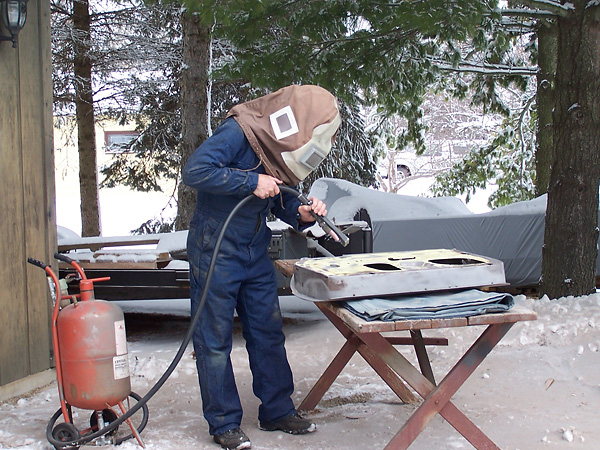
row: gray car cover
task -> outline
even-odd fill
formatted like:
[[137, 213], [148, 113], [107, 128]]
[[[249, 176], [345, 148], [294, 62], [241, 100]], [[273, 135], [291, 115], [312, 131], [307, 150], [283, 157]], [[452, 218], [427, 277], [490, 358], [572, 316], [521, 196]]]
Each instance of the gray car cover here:
[[[443, 248], [456, 249], [501, 260], [504, 264], [507, 282], [513, 286], [523, 287], [537, 285], [540, 279], [546, 203], [546, 195], [530, 201], [516, 203], [482, 214], [473, 214], [460, 199], [452, 197], [427, 198], [392, 194], [361, 187], [343, 180], [323, 178], [316, 181], [311, 188], [310, 195], [321, 199], [326, 203], [329, 217], [337, 223], [352, 222], [359, 211], [364, 210], [368, 215], [373, 233], [373, 252], [416, 250]], [[600, 258], [597, 262], [597, 274], [600, 274]]]

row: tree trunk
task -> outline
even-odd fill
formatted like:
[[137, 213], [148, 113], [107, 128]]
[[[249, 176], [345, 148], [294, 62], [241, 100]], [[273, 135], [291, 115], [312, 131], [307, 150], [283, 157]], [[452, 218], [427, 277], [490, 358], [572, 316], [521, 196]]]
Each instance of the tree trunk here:
[[[210, 28], [202, 25], [196, 16], [184, 12], [182, 18], [183, 52], [183, 70], [181, 79], [182, 119], [181, 167], [183, 168], [189, 158], [196, 148], [208, 138], [209, 129], [209, 91], [210, 47], [211, 43]], [[176, 230], [188, 229], [195, 206], [196, 196], [194, 190], [180, 182], [178, 189], [178, 209], [175, 224]]]
[[89, 57], [90, 45], [90, 17], [88, 0], [75, 0], [73, 4], [74, 54], [74, 59], [76, 119], [78, 132], [79, 168], [82, 229], [82, 236], [99, 236], [101, 231], [98, 192], [97, 165], [95, 137], [95, 124], [92, 85], [92, 65]]
[[548, 194], [542, 270], [542, 292], [552, 298], [585, 295], [595, 292], [595, 270], [597, 254], [600, 169], [600, 70], [600, 7], [591, 5], [587, 0], [577, 0], [572, 2], [576, 10], [565, 17], [558, 17], [558, 52], [555, 95], [556, 101], [553, 118], [554, 130], [554, 152]]
[[553, 145], [552, 111], [554, 107], [554, 82], [557, 60], [557, 27], [555, 23], [541, 25], [537, 33], [538, 41], [538, 60], [539, 72], [537, 78], [537, 100], [538, 126], [536, 142], [536, 197], [547, 193], [552, 159]]

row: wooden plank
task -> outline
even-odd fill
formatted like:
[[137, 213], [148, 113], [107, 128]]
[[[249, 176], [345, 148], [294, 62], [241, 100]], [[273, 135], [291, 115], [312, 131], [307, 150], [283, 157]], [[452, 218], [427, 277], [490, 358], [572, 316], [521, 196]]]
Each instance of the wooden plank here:
[[[167, 262], [172, 260], [171, 256], [169, 252], [158, 252], [154, 250], [141, 250], [124, 249], [120, 250], [101, 250], [89, 255], [94, 261], [102, 262], [102, 258], [106, 259], [109, 258], [116, 260], [110, 262], [152, 262], [156, 263], [161, 262]], [[78, 260], [85, 261], [86, 256], [81, 256], [77, 253]], [[92, 262], [90, 258], [88, 262]], [[139, 261], [143, 259], [146, 261]]]
[[[434, 388], [424, 397], [424, 401], [405, 423], [385, 449], [407, 449], [438, 412], [477, 449], [499, 449], [484, 433], [450, 403], [452, 397], [514, 324], [505, 322], [504, 324], [495, 324], [487, 328], [470, 348], [450, 371], [438, 387]], [[451, 405], [450, 409], [446, 408]]]
[[[386, 340], [393, 345], [413, 345], [414, 343], [412, 337], [389, 336], [385, 336]], [[437, 346], [448, 346], [448, 339], [440, 337], [423, 337], [423, 342], [426, 346], [430, 345]]]
[[469, 326], [516, 322], [523, 321], [531, 321], [537, 319], [537, 314], [533, 311], [519, 306], [515, 306], [510, 310], [506, 312], [481, 315], [468, 317]]
[[[141, 250], [124, 249], [120, 250], [100, 250], [93, 253], [89, 252], [84, 253], [66, 254], [81, 265], [86, 265], [91, 268], [100, 268], [101, 265], [112, 264], [129, 266], [134, 269], [137, 264], [147, 269], [151, 264], [154, 268], [166, 266], [173, 259], [169, 252], [158, 252], [154, 250]], [[58, 267], [63, 268], [71, 267], [69, 263], [60, 262]]]
[[333, 383], [337, 378], [343, 369], [354, 354], [360, 344], [360, 340], [356, 336], [351, 336], [342, 347], [304, 399], [298, 408], [301, 411], [308, 411], [313, 410]]
[[296, 259], [288, 259], [284, 260], [280, 259], [281, 260], [275, 260], [274, 263], [276, 269], [280, 271], [283, 275], [289, 278], [292, 277], [294, 268], [294, 264], [298, 261], [300, 260]]
[[410, 333], [414, 343], [414, 348], [417, 355], [418, 360], [421, 372], [432, 384], [436, 384], [434, 375], [431, 366], [427, 352], [425, 346], [425, 341], [421, 333], [421, 330], [411, 330]]
[[126, 246], [145, 245], [158, 244], [160, 240], [160, 235], [153, 235], [146, 237], [139, 237], [128, 236], [108, 238], [102, 237], [95, 237], [81, 238], [73, 242], [66, 240], [58, 246], [58, 252], [63, 253], [67, 252], [70, 250], [83, 249], [87, 249], [94, 251], [109, 247], [117, 247]]
[[[435, 386], [428, 380], [401, 354], [395, 350], [387, 340], [377, 333], [367, 333], [359, 336], [364, 343], [383, 359], [386, 364], [402, 377], [401, 378], [419, 394], [424, 399], [429, 395]], [[461, 413], [451, 401], [448, 401], [439, 413], [464, 436], [469, 436], [482, 433], [468, 418]], [[408, 445], [403, 446], [401, 442], [398, 442], [397, 436], [386, 446], [386, 450], [406, 449]]]
[[[45, 181], [45, 193], [44, 202], [47, 215], [46, 252], [46, 260], [51, 261], [54, 269], [58, 274], [57, 262], [53, 259], [57, 249], [56, 199], [54, 153], [54, 142], [53, 101], [54, 97], [52, 75], [53, 70], [51, 48], [51, 19], [50, 2], [38, 2], [40, 35], [39, 36], [40, 56], [42, 79], [42, 97], [44, 113], [42, 117], [41, 129], [43, 134], [43, 145], [42, 152], [45, 171], [42, 175]], [[48, 291], [47, 300], [50, 318], [53, 309], [50, 295]], [[51, 357], [50, 362], [51, 367], [55, 366], [54, 356], [50, 346]]]
[[[50, 23], [48, 2], [35, 2], [28, 9], [28, 25], [19, 36], [19, 60], [21, 93], [20, 100], [21, 121], [22, 125], [21, 134], [23, 162], [23, 187], [25, 234], [23, 262], [30, 255], [37, 255], [50, 263], [48, 237], [55, 228], [54, 223], [50, 224], [49, 202], [47, 201], [48, 177], [47, 166], [53, 167], [51, 148], [47, 139], [48, 125], [51, 121], [51, 92], [49, 92], [46, 78], [51, 72], [49, 66], [49, 27]], [[50, 331], [51, 305], [44, 271], [27, 264], [27, 312], [29, 359], [29, 374], [33, 374], [46, 370], [50, 367], [50, 350], [51, 346]]]
[[321, 304], [343, 320], [346, 325], [356, 333], [366, 333], [379, 332], [396, 331], [395, 322], [390, 322], [376, 321], [368, 322], [349, 311], [338, 303], [334, 302], [318, 302]]
[[428, 319], [406, 320], [399, 320], [395, 322], [397, 331], [406, 330], [416, 330], [427, 329], [444, 328], [461, 327], [467, 325], [467, 318], [449, 318], [447, 319]]
[[380, 356], [374, 352], [365, 344], [361, 344], [358, 349], [361, 355], [367, 362], [384, 381], [404, 403], [408, 404], [417, 403], [417, 398], [409, 388], [405, 384], [399, 376], [382, 360]]
[[[153, 269], [160, 270], [156, 261], [144, 262], [125, 261], [121, 262], [111, 262], [107, 261], [93, 262], [88, 262], [83, 261], [79, 262], [84, 271], [93, 269], [96, 270], [127, 270], [144, 269], [149, 270]], [[73, 267], [69, 265], [61, 262], [59, 264], [59, 268], [64, 269]]]
[[0, 310], [0, 385], [8, 384], [27, 375], [29, 362], [27, 333], [23, 333], [27, 328], [26, 283], [24, 253], [24, 229], [26, 225], [23, 212], [23, 166], [21, 150], [21, 117], [19, 113], [19, 85], [18, 78], [19, 56], [18, 51], [12, 48], [10, 43], [4, 42], [0, 44], [0, 96], [0, 128], [2, 135], [0, 158], [0, 232], [2, 238], [2, 248], [0, 252], [0, 282], [2, 286], [2, 306]]
[[[361, 355], [369, 364], [386, 382], [391, 389], [405, 402], [410, 403], [415, 400], [415, 397], [399, 378], [390, 374], [389, 370], [379, 356], [374, 353], [366, 346], [360, 345], [357, 349]], [[343, 320], [326, 307], [324, 302], [318, 302], [317, 306], [330, 321], [347, 340], [351, 341], [358, 337], [360, 338], [365, 334], [358, 334], [351, 330]]]

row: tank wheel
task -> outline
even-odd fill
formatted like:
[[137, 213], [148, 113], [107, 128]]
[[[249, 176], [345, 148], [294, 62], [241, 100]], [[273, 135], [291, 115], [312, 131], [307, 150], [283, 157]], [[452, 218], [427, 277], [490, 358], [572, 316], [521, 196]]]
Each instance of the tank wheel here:
[[[117, 414], [110, 408], [107, 408], [102, 411], [102, 415], [105, 425], [109, 425], [112, 422], [118, 418]], [[90, 426], [94, 432], [98, 430], [98, 419], [96, 411], [93, 411], [90, 417]], [[119, 426], [107, 433], [108, 436], [112, 436], [117, 433]]]
[[[77, 441], [80, 437], [80, 433], [74, 425], [70, 423], [63, 422], [55, 426], [52, 431], [52, 435], [55, 440], [59, 442], [68, 442]], [[76, 445], [68, 445], [62, 446], [58, 445], [54, 445], [57, 450], [75, 450], [80, 447]]]
[[[62, 414], [60, 407], [50, 419], [46, 428], [46, 436], [49, 442], [58, 450], [77, 450], [79, 446], [92, 440], [91, 436], [98, 432], [87, 434], [82, 438], [75, 427], [69, 423], [61, 423], [54, 427], [55, 423]], [[138, 434], [141, 433], [147, 424], [149, 416], [149, 411], [145, 402], [140, 405], [141, 414], [135, 414], [131, 419]], [[122, 437], [117, 434], [114, 438], [116, 446], [117, 445], [135, 436], [132, 432]], [[130, 392], [129, 396], [138, 404], [143, 398], [134, 392]], [[69, 442], [77, 440], [79, 445], [61, 445], [62, 442]], [[74, 431], [77, 437], [70, 438], [66, 433]], [[128, 425], [121, 428], [121, 433], [127, 433], [123, 430], [130, 430]], [[58, 430], [62, 432], [60, 436], [54, 433]], [[106, 420], [105, 416], [102, 417]]]

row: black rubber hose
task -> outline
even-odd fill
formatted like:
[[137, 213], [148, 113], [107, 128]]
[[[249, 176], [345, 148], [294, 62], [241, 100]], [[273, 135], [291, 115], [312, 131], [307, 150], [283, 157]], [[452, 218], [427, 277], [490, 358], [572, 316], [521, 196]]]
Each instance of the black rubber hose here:
[[[105, 427], [93, 433], [79, 439], [75, 441], [63, 442], [58, 441], [52, 437], [50, 422], [47, 428], [47, 438], [50, 443], [56, 447], [64, 447], [83, 444], [108, 433], [116, 428], [146, 404], [164, 384], [170, 376], [182, 358], [189, 343], [193, 336], [194, 329], [198, 321], [207, 298], [219, 250], [226, 231], [232, 219], [243, 206], [254, 198], [258, 198], [254, 194], [250, 194], [239, 202], [229, 214], [223, 224], [217, 239], [207, 274], [206, 280], [202, 295], [200, 299], [198, 307], [191, 321], [186, 335], [175, 357], [167, 369], [161, 377], [149, 391], [126, 413]], [[285, 185], [281, 185], [279, 190], [293, 194], [304, 204], [311, 204], [305, 196], [294, 189]], [[327, 226], [333, 227], [334, 231], [344, 236], [332, 223], [327, 222]], [[57, 259], [67, 262], [71, 259], [61, 254], [62, 257]], [[58, 417], [52, 419], [56, 421]]]
[[[73, 449], [77, 449], [79, 444], [83, 440], [81, 438], [71, 441], [64, 442], [55, 440], [53, 434], [54, 428], [53, 426], [58, 419], [62, 414], [62, 408], [59, 408], [51, 418], [47, 425], [46, 436], [51, 444], [54, 440], [60, 444], [54, 444], [52, 445], [63, 447], [67, 450]], [[136, 430], [139, 434], [143, 431], [147, 424], [149, 415], [149, 411], [147, 405], [144, 403], [141, 407], [143, 412], [141, 421]], [[125, 441], [135, 436], [132, 432], [131, 434], [117, 438], [115, 444], [118, 445]], [[141, 397], [133, 391], [128, 395], [138, 402], [141, 400]], [[102, 434], [108, 434], [111, 430]], [[109, 429], [108, 425], [104, 428]]]
[[243, 206], [254, 198], [257, 198], [253, 193], [240, 201], [229, 214], [224, 223], [218, 236], [212, 256], [208, 271], [204, 289], [197, 309], [193, 317], [185, 337], [175, 357], [167, 369], [161, 377], [139, 402], [134, 405], [129, 411], [105, 427], [91, 434], [85, 436], [75, 441], [61, 442], [53, 438], [50, 430], [50, 435], [47, 434], [48, 441], [57, 448], [77, 445], [81, 445], [106, 434], [113, 430], [130, 417], [149, 401], [164, 384], [170, 376], [182, 358], [188, 345], [192, 338], [195, 327], [199, 319], [209, 291], [209, 287], [216, 264], [218, 253], [227, 228], [232, 219]]

